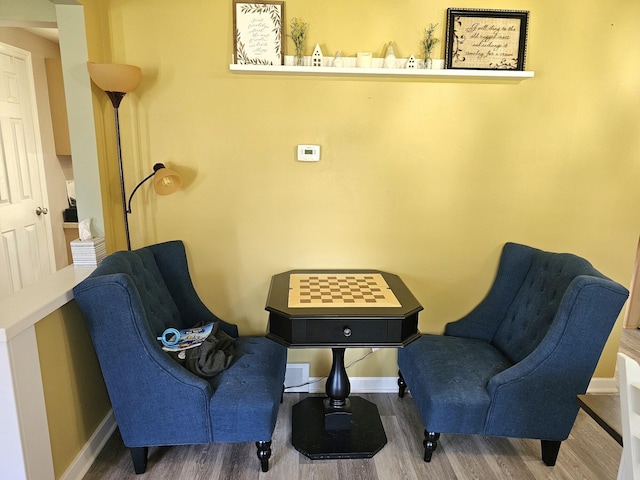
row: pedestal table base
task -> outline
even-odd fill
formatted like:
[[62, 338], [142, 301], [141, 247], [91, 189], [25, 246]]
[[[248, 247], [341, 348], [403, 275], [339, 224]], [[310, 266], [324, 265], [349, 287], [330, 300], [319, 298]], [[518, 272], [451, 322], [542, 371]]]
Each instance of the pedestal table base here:
[[305, 399], [293, 406], [292, 417], [292, 443], [297, 450], [312, 460], [331, 459], [371, 458], [385, 446], [387, 439], [376, 404], [357, 396], [349, 397], [352, 417], [351, 429], [325, 430], [325, 414], [324, 397], [310, 397]]

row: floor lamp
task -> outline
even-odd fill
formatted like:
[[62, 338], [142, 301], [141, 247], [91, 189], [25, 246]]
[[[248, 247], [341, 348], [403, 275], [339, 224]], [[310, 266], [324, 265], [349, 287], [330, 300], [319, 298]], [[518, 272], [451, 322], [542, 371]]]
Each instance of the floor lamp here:
[[126, 206], [126, 199], [121, 147], [119, 119], [119, 106], [122, 100], [127, 93], [135, 89], [139, 83], [141, 76], [141, 69], [135, 66], [120, 64], [100, 64], [88, 62], [88, 66], [89, 74], [94, 83], [106, 93], [111, 101], [114, 109], [117, 154], [119, 169], [121, 193], [121, 200], [123, 208], [124, 223], [128, 250], [131, 250], [128, 222], [128, 216]]
[[127, 201], [125, 190], [120, 134], [119, 117], [119, 105], [126, 94], [136, 88], [141, 78], [141, 69], [135, 66], [120, 64], [99, 64], [88, 61], [88, 68], [89, 74], [94, 83], [106, 93], [111, 101], [114, 109], [117, 153], [120, 179], [121, 197], [126, 238], [128, 250], [131, 250], [128, 216], [131, 212], [131, 201], [134, 195], [141, 185], [154, 177], [154, 187], [157, 194], [164, 195], [172, 194], [181, 188], [182, 182], [180, 176], [160, 163], [155, 164], [152, 173], [136, 185]]

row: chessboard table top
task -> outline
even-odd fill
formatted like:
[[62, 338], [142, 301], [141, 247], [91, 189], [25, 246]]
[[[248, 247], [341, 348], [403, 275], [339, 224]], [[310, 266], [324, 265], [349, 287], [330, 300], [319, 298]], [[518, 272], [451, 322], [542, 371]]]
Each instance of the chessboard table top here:
[[[329, 317], [344, 316], [403, 316], [424, 309], [399, 276], [384, 271], [368, 269], [354, 269], [350, 270], [338, 269], [295, 269], [272, 276], [265, 310], [278, 312], [294, 317], [311, 315], [315, 317], [320, 316], [324, 313]], [[385, 299], [376, 299], [376, 302], [358, 300], [352, 303], [346, 301], [352, 292], [346, 293], [343, 286], [342, 293], [336, 293], [340, 298], [333, 298], [332, 301], [315, 299], [309, 303], [303, 302], [300, 293], [300, 283], [315, 276], [320, 282], [323, 278], [334, 277], [344, 280], [348, 277], [355, 277], [361, 281], [366, 277], [373, 277], [373, 282], [380, 282], [380, 287], [385, 290]]]
[[290, 273], [289, 287], [288, 306], [304, 308], [320, 307], [400, 307], [401, 305], [381, 273], [324, 272], [320, 273], [307, 273]]

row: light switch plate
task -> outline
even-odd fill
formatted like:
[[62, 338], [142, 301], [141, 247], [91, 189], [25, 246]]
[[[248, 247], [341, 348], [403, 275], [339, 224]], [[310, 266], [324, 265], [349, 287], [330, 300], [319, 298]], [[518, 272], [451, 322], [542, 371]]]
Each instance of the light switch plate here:
[[297, 161], [315, 162], [320, 160], [320, 145], [298, 145], [297, 152]]

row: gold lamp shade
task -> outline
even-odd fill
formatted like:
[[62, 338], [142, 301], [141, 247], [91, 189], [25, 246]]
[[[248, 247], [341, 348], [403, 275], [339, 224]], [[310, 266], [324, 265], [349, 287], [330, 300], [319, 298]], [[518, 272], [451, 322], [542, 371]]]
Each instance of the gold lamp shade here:
[[156, 166], [161, 164], [157, 164], [154, 167], [155, 173], [153, 179], [154, 188], [157, 194], [162, 195], [169, 195], [174, 193], [180, 189], [182, 185], [182, 179], [178, 173], [168, 168], [163, 166], [157, 169]]
[[88, 68], [89, 74], [94, 83], [105, 92], [114, 92], [127, 93], [133, 91], [139, 83], [141, 78], [141, 69], [137, 66], [122, 64], [103, 64], [88, 62]]
[[154, 190], [160, 195], [169, 195], [179, 191], [183, 183], [179, 174], [176, 172], [166, 167], [161, 163], [156, 163], [153, 167], [153, 172], [139, 182], [133, 190], [126, 205], [126, 214], [132, 214], [131, 205], [132, 199], [139, 188], [146, 182], [151, 179], [153, 179]]

